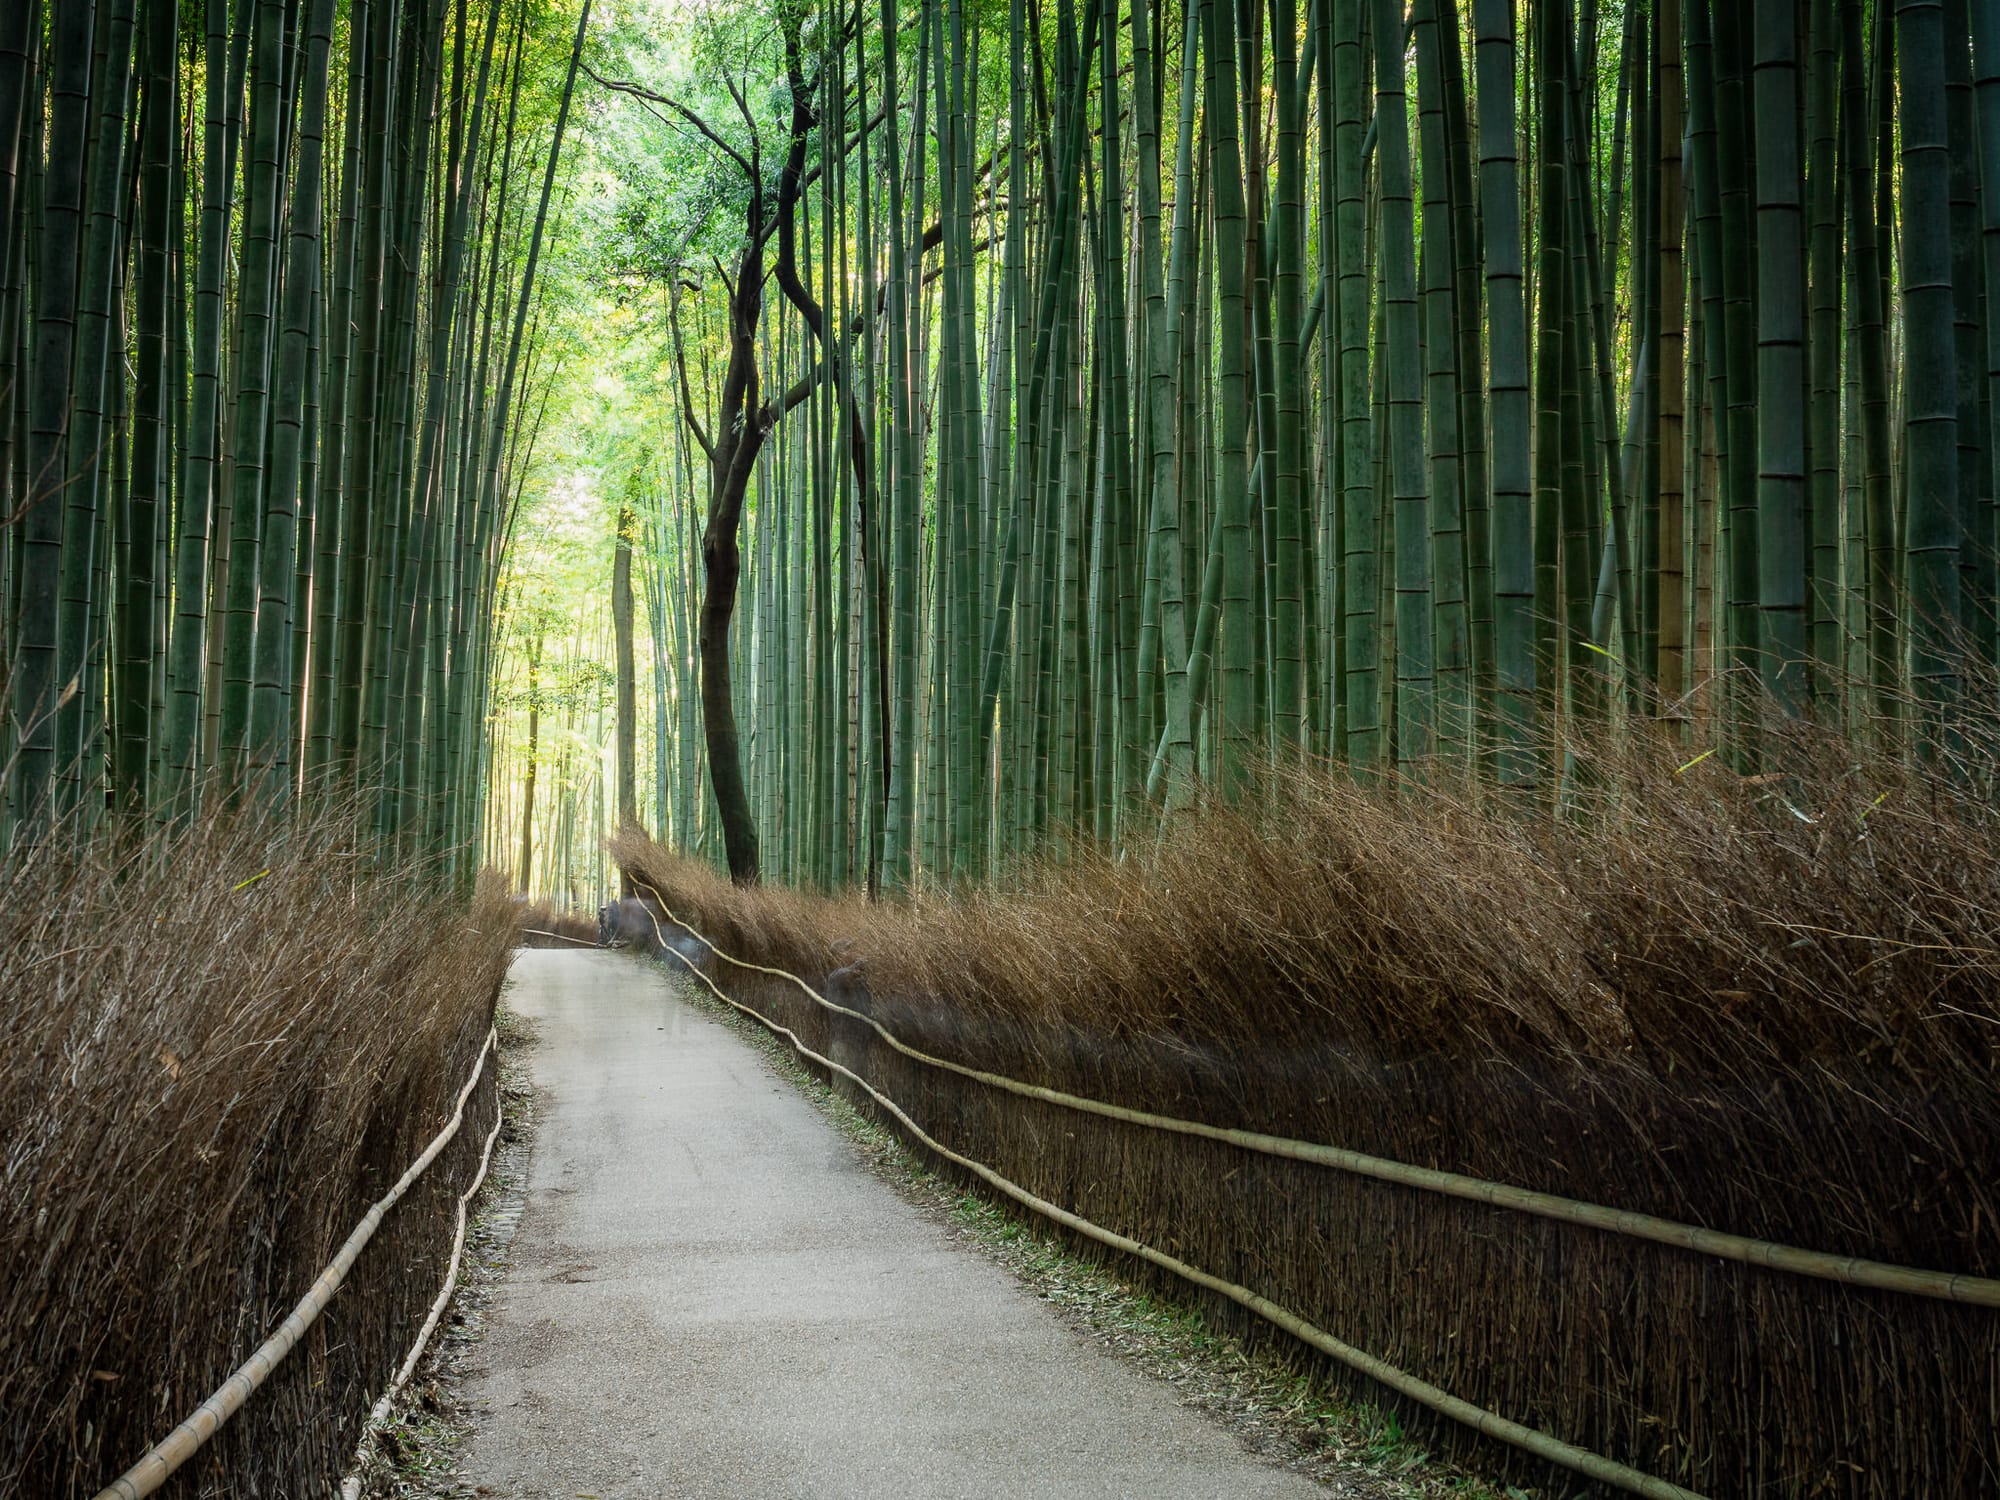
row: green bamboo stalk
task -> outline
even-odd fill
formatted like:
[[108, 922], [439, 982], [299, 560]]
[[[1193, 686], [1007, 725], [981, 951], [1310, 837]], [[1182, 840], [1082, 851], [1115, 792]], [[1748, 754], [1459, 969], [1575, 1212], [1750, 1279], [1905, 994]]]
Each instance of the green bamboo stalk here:
[[37, 247], [33, 350], [24, 451], [28, 478], [22, 501], [17, 647], [10, 686], [17, 739], [12, 785], [16, 830], [31, 838], [47, 823], [56, 770], [56, 708], [69, 686], [62, 678], [58, 646], [59, 583], [64, 561], [64, 512], [71, 414], [71, 372], [76, 349], [77, 281], [82, 255], [85, 157], [88, 138], [93, 3], [84, 0], [57, 10], [50, 42], [49, 147], [42, 182], [42, 215]]
[[1452, 250], [1453, 318], [1457, 341], [1456, 357], [1461, 490], [1465, 540], [1465, 584], [1471, 726], [1477, 746], [1494, 684], [1492, 521], [1487, 452], [1487, 408], [1481, 372], [1485, 369], [1479, 205], [1474, 188], [1472, 121], [1457, 0], [1436, 0], [1445, 120], [1445, 144]]
[[1098, 216], [1098, 294], [1104, 330], [1097, 353], [1102, 369], [1104, 414], [1100, 484], [1104, 497], [1104, 528], [1098, 546], [1110, 564], [1105, 575], [1109, 595], [1103, 615], [1114, 639], [1096, 657], [1100, 680], [1099, 715], [1104, 743], [1116, 750], [1101, 761], [1101, 804], [1109, 815], [1100, 833], [1107, 847], [1121, 842], [1132, 799], [1139, 796], [1146, 745], [1139, 704], [1137, 632], [1140, 601], [1138, 527], [1139, 488], [1135, 474], [1132, 375], [1128, 346], [1126, 196], [1117, 39], [1119, 29], [1116, 4], [1097, 6], [1101, 58], [1100, 127], [1101, 210]]
[[[102, 804], [103, 620], [111, 507], [105, 501], [114, 488], [115, 408], [123, 398], [122, 298], [117, 287], [122, 266], [130, 104], [133, 80], [133, 0], [114, 0], [98, 12], [98, 55], [92, 78], [91, 138], [86, 168], [86, 212], [80, 280], [76, 292], [76, 324], [57, 632], [57, 675], [78, 688], [59, 697], [56, 709], [56, 806], [60, 812], [81, 807], [92, 820]], [[112, 380], [114, 343], [119, 347], [118, 379]]]
[[1348, 764], [1365, 773], [1385, 764], [1388, 743], [1379, 710], [1383, 677], [1378, 609], [1380, 566], [1373, 456], [1376, 443], [1371, 406], [1371, 366], [1369, 339], [1372, 298], [1363, 169], [1364, 127], [1368, 103], [1362, 0], [1331, 0], [1333, 44], [1331, 75], [1335, 128], [1332, 151], [1335, 170], [1335, 258], [1339, 266], [1336, 322], [1338, 331], [1343, 568], [1342, 587], [1345, 679], [1340, 694], [1345, 707]]
[[1957, 625], [1965, 646], [1985, 654], [1994, 623], [1995, 554], [1984, 538], [1992, 537], [1995, 505], [1985, 447], [1987, 427], [1982, 413], [1984, 336], [1978, 192], [1980, 170], [1967, 0], [1944, 0], [1943, 44], [1947, 138], [1949, 150], [1949, 212], [1957, 421], [1960, 604]]
[[[1982, 474], [1984, 496], [2000, 495], [2000, 301], [2000, 202], [2000, 7], [1991, 0], [1971, 0], [1970, 22], [1977, 107], [1981, 265], [1985, 295], [1984, 332], [1984, 387], [1981, 398], [1987, 423], [1986, 446], [1987, 468]], [[1993, 558], [2000, 553], [2000, 535], [1989, 513], [1969, 540], [1982, 558], [1981, 566], [1989, 579], [1983, 597], [1991, 602], [1995, 593], [1989, 577]], [[1981, 643], [1990, 661], [2000, 654], [2000, 636], [1995, 636], [1996, 622], [1989, 619], [1977, 622]]]
[[1810, 464], [1805, 506], [1810, 528], [1808, 569], [1813, 698], [1824, 703], [1834, 700], [1842, 659], [1843, 584], [1841, 551], [1842, 511], [1840, 484], [1842, 423], [1840, 182], [1838, 177], [1839, 15], [1833, 6], [1819, 6], [1809, 11], [1810, 52], [1806, 82], [1807, 150], [1805, 184], [1810, 236], [1808, 249], [1809, 323], [1807, 342], [1810, 387], [1806, 444]]
[[[1162, 749], [1148, 778], [1147, 797], [1163, 801], [1168, 814], [1186, 808], [1193, 796], [1193, 730], [1188, 678], [1189, 650], [1183, 534], [1189, 484], [1183, 457], [1186, 432], [1178, 417], [1183, 398], [1181, 375], [1191, 341], [1188, 285], [1197, 215], [1193, 134], [1198, 79], [1202, 0], [1188, 0], [1181, 62], [1173, 214], [1169, 245], [1168, 287], [1163, 299], [1154, 293], [1156, 242], [1141, 247], [1147, 275], [1148, 348], [1152, 363], [1148, 381], [1149, 433], [1152, 445], [1153, 541], [1159, 560], [1159, 649], [1164, 656]], [[1141, 149], [1141, 223], [1143, 239], [1149, 223], [1157, 225], [1158, 171], [1147, 177], [1148, 154]], [[1138, 45], [1144, 0], [1137, 0], [1134, 11], [1135, 55]], [[1134, 79], [1145, 110], [1146, 83], [1143, 76]], [[1145, 209], [1149, 202], [1156, 208], [1149, 222]], [[1142, 659], [1141, 678], [1149, 678]]]
[[1450, 146], [1446, 119], [1444, 61], [1438, 0], [1419, 0], [1414, 25], [1423, 204], [1421, 246], [1423, 398], [1427, 434], [1432, 628], [1436, 689], [1435, 728], [1437, 751], [1449, 761], [1462, 761], [1473, 746], [1473, 677], [1467, 595], [1467, 552], [1461, 474], [1461, 420], [1456, 247], [1453, 242]]
[[[1075, 254], [1076, 205], [1088, 113], [1081, 105], [1082, 91], [1099, 36], [1094, 21], [1098, 0], [1088, 0], [1088, 13], [1080, 34], [1089, 40], [1079, 64], [1074, 106], [1065, 110], [1061, 166], [1044, 254], [1029, 378], [1020, 389], [1019, 409], [1023, 414], [1014, 463], [1016, 489], [1003, 536], [1001, 571], [995, 609], [987, 641], [978, 712], [982, 749], [977, 764], [990, 765], [992, 729], [1011, 628], [1021, 554], [1020, 533], [1034, 526], [1037, 509], [1034, 498], [1037, 466], [1049, 459], [1043, 450], [1044, 404], [1052, 385], [1050, 372], [1064, 272]], [[891, 166], [892, 217], [899, 212], [893, 160]], [[895, 0], [885, 0], [885, 34], [894, 34], [888, 25]], [[898, 279], [897, 264], [892, 257], [891, 307]], [[906, 433], [909, 425], [898, 417], [897, 432]], [[890, 336], [893, 360], [895, 341], [893, 313]], [[891, 73], [885, 64], [885, 89]]]
[[1319, 281], [1314, 304], [1321, 317], [1318, 418], [1319, 460], [1315, 476], [1321, 547], [1319, 628], [1324, 642], [1319, 692], [1325, 706], [1325, 749], [1336, 761], [1349, 758], [1344, 618], [1344, 498], [1342, 488], [1342, 350], [1337, 325], [1341, 306], [1338, 233], [1333, 14], [1332, 0], [1309, 0], [1313, 42], [1320, 60], [1315, 103], [1317, 232]]
[[1758, 335], [1757, 416], [1759, 465], [1757, 555], [1759, 563], [1760, 668], [1765, 688], [1775, 702], [1796, 714], [1807, 703], [1810, 650], [1806, 590], [1806, 398], [1804, 331], [1802, 166], [1797, 131], [1800, 90], [1796, 17], [1772, 7], [1757, 8], [1755, 45], [1757, 306]]
[[118, 566], [122, 583], [118, 612], [119, 650], [114, 682], [118, 725], [113, 779], [118, 805], [128, 817], [150, 811], [151, 746], [156, 732], [152, 717], [152, 662], [165, 655], [166, 642], [160, 638], [156, 604], [162, 596], [157, 568], [162, 515], [170, 514], [169, 468], [171, 463], [169, 309], [170, 239], [174, 193], [173, 168], [179, 76], [175, 11], [157, 6], [147, 13], [141, 44], [142, 98], [138, 162], [137, 331], [128, 534]]
[[374, 543], [379, 532], [376, 455], [385, 436], [377, 415], [384, 375], [383, 290], [390, 224], [391, 148], [397, 79], [392, 63], [393, 10], [378, 0], [359, 0], [349, 28], [366, 21], [368, 52], [366, 109], [346, 126], [366, 133], [361, 156], [361, 210], [358, 256], [353, 272], [356, 302], [352, 317], [350, 387], [346, 396], [345, 473], [337, 638], [333, 759], [340, 772], [358, 785], [365, 779], [370, 755], [364, 722], [366, 689], [370, 678], [370, 574], [379, 566]]
[[[280, 150], [286, 5], [279, 0], [258, 0], [252, 43], [252, 82], [239, 297], [243, 341], [237, 367], [230, 497], [231, 531], [225, 581], [220, 740], [223, 771], [234, 784], [249, 764], [252, 686], [267, 440], [270, 423], [273, 331], [279, 283], [278, 234], [283, 186]], [[281, 560], [287, 577], [293, 561], [288, 552]], [[288, 514], [295, 497], [286, 498]]]
[[1749, 685], [1761, 670], [1758, 452], [1757, 313], [1758, 258], [1751, 254], [1755, 233], [1750, 162], [1754, 160], [1753, 116], [1744, 99], [1752, 57], [1749, 12], [1706, 1], [1707, 23], [1713, 30], [1715, 121], [1723, 147], [1715, 156], [1721, 216], [1722, 365], [1727, 398], [1722, 437], [1722, 473], [1726, 536], [1728, 626], [1726, 641], [1725, 732], [1733, 737], [1739, 768], [1749, 769], [1756, 761], [1756, 740], [1749, 721], [1753, 708]]
[[1305, 190], [1304, 99], [1298, 80], [1296, 0], [1274, 0], [1272, 20], [1273, 78], [1278, 119], [1275, 202], [1266, 254], [1273, 268], [1271, 313], [1276, 412], [1275, 461], [1270, 487], [1276, 524], [1274, 543], [1272, 717], [1277, 747], [1304, 745], [1309, 727], [1304, 711], [1306, 630], [1305, 597], [1307, 531], [1305, 378], [1301, 337], [1304, 322]]
[[303, 106], [289, 216], [290, 229], [272, 411], [271, 475], [264, 497], [261, 584], [255, 640], [254, 688], [247, 764], [271, 797], [282, 797], [290, 784], [291, 707], [293, 701], [291, 615], [300, 601], [292, 593], [296, 578], [295, 533], [306, 426], [305, 399], [312, 305], [317, 298], [322, 233], [323, 161], [333, 0], [312, 0], [306, 23], [307, 57], [301, 87]]
[[1900, 255], [1902, 316], [1908, 353], [1903, 374], [1907, 501], [1905, 563], [1910, 613], [1910, 673], [1920, 704], [1933, 721], [1954, 712], [1959, 688], [1953, 647], [1960, 607], [1958, 419], [1950, 246], [1950, 161], [1946, 123], [1943, 7], [1939, 0], [1896, 0], [1897, 122], [1901, 140]]
[[949, 73], [939, 94], [940, 128], [941, 212], [947, 225], [944, 240], [944, 359], [952, 368], [952, 449], [940, 457], [949, 466], [952, 617], [950, 673], [951, 777], [950, 869], [961, 880], [983, 868], [984, 778], [977, 773], [979, 743], [978, 564], [974, 553], [982, 489], [971, 203], [976, 102], [967, 83], [968, 26], [962, 0], [948, 0], [938, 56], [949, 54]]
[[[884, 298], [892, 440], [888, 447], [886, 556], [892, 630], [889, 646], [890, 682], [889, 786], [884, 829], [882, 882], [893, 891], [908, 886], [914, 868], [917, 756], [917, 520], [915, 436], [911, 399], [908, 239], [899, 130], [893, 124], [886, 132], [883, 171], [889, 196], [887, 231], [889, 269]], [[900, 120], [902, 107], [898, 63], [899, 33], [897, 0], [882, 0], [880, 14], [883, 109], [890, 122]]]
[[1252, 436], [1250, 402], [1250, 333], [1245, 277], [1247, 253], [1243, 166], [1238, 141], [1239, 97], [1235, 53], [1224, 30], [1220, 4], [1205, 6], [1204, 70], [1207, 87], [1206, 131], [1210, 172], [1218, 311], [1219, 433], [1215, 454], [1215, 503], [1222, 532], [1221, 651], [1217, 720], [1222, 750], [1217, 779], [1224, 797], [1238, 797], [1246, 789], [1253, 738], [1256, 734], [1252, 584], [1255, 565], [1245, 441]]
[[1687, 686], [1685, 503], [1685, 429], [1686, 369], [1683, 245], [1681, 0], [1658, 0], [1654, 13], [1654, 88], [1658, 105], [1656, 142], [1658, 191], [1654, 221], [1658, 260], [1659, 384], [1655, 416], [1658, 449], [1657, 614], [1657, 694], [1662, 713], [1680, 717]]
[[1536, 329], [1535, 333], [1533, 563], [1532, 622], [1538, 707], [1553, 715], [1559, 694], [1557, 631], [1562, 602], [1559, 575], [1565, 508], [1564, 444], [1566, 417], [1576, 411], [1581, 394], [1571, 385], [1576, 367], [1567, 344], [1570, 333], [1569, 308], [1575, 296], [1569, 284], [1567, 160], [1561, 60], [1566, 50], [1566, 30], [1560, 5], [1546, 2], [1541, 10], [1535, 40], [1538, 147], [1536, 166]]
[[1397, 762], [1406, 767], [1428, 760], [1436, 748], [1438, 728], [1431, 548], [1432, 499], [1424, 471], [1423, 400], [1424, 378], [1416, 287], [1414, 209], [1406, 85], [1403, 13], [1398, 0], [1376, 0], [1373, 13], [1378, 168], [1380, 173], [1381, 255], [1388, 385], [1388, 451], [1394, 514]]

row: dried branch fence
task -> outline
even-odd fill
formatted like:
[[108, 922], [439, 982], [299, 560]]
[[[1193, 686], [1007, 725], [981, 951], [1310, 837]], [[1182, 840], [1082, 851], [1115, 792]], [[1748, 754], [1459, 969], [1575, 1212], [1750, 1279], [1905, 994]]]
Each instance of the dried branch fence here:
[[[451, 1119], [384, 1197], [372, 1205], [335, 1256], [276, 1331], [187, 1418], [100, 1493], [95, 1500], [139, 1500], [158, 1491], [174, 1473], [183, 1467], [266, 1381], [332, 1301], [384, 1219], [459, 1132], [465, 1118], [467, 1101], [479, 1083], [498, 1037], [491, 1029], [460, 1094]], [[455, 1240], [451, 1274], [456, 1272], [458, 1244]], [[427, 1336], [435, 1319], [426, 1322], [422, 1335]]]
[[[371, 852], [341, 809], [279, 823], [247, 808], [115, 848], [102, 841], [46, 839], [0, 862], [0, 1022], [12, 1050], [0, 1097], [0, 1500], [87, 1500], [192, 1411], [196, 1426], [111, 1493], [139, 1494], [204, 1430], [214, 1433], [159, 1489], [164, 1496], [257, 1499], [328, 1493], [351, 1462], [370, 1409], [426, 1317], [453, 1244], [456, 1209], [499, 1114], [493, 1066], [484, 1057], [520, 917], [498, 882], [484, 881], [470, 903]], [[315, 1317], [335, 1275], [351, 1263], [350, 1285]], [[220, 1424], [264, 1368], [269, 1371], [247, 1406]], [[361, 1255], [357, 1221], [377, 1226]]]
[[2000, 1469], [1997, 1416], [2000, 1280], [1818, 1251], [1314, 1143], [1154, 1113], [1019, 1080], [930, 1052], [906, 1037], [954, 1039], [938, 1008], [869, 995], [852, 971], [835, 971], [832, 999], [792, 971], [723, 951], [644, 880], [670, 921], [699, 936], [715, 962], [699, 966], [660, 943], [722, 1000], [787, 1040], [803, 1058], [933, 1156], [1078, 1238], [1193, 1286], [1241, 1319], [1245, 1312], [1377, 1386], [1389, 1403], [1452, 1423], [1433, 1427], [1448, 1448], [1472, 1432], [1599, 1487], [1645, 1496], [1992, 1494]]

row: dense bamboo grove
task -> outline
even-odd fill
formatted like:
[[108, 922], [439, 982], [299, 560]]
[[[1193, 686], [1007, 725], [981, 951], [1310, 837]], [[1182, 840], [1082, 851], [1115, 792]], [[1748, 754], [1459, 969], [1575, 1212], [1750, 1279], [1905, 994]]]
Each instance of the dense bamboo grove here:
[[532, 440], [537, 278], [582, 25], [576, 10], [515, 0], [21, 0], [0, 19], [0, 636], [8, 713], [0, 730], [0, 845], [62, 820], [175, 818], [209, 795], [282, 800], [338, 782], [364, 788], [379, 832], [471, 871], [483, 750], [494, 578]]
[[1769, 714], [1817, 715], [1890, 755], [1952, 753], [1962, 716], [1991, 712], [1960, 685], [1967, 652], [1992, 659], [2000, 321], [1986, 303], [2000, 264], [2000, 32], [1986, 3], [1453, 0], [1117, 4], [1110, 0], [893, 0], [851, 7], [746, 3], [610, 21], [588, 60], [605, 209], [588, 253], [655, 369], [621, 398], [648, 416], [622, 439], [603, 526], [629, 538], [655, 690], [623, 699], [650, 728], [660, 795], [617, 802], [734, 870], [832, 883], [982, 875], [1053, 835], [1124, 848], [1205, 787], [1236, 795], [1266, 747], [1341, 759], [1363, 776], [1469, 766], [1533, 804], [1557, 804], [1580, 747], [1650, 717], [1751, 774]]

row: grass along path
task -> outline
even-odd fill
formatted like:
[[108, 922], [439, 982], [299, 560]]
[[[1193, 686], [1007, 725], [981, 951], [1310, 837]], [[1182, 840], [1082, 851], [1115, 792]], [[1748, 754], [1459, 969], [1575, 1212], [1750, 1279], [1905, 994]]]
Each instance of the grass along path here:
[[463, 1380], [468, 1362], [477, 1357], [495, 1292], [510, 1262], [509, 1252], [522, 1210], [535, 1126], [535, 1094], [526, 1068], [526, 1054], [534, 1039], [533, 1023], [505, 1007], [498, 1014], [502, 1131], [486, 1181], [472, 1205], [459, 1285], [426, 1355], [377, 1433], [364, 1474], [364, 1500], [456, 1500], [476, 1494], [476, 1487], [456, 1471], [459, 1456], [477, 1413], [464, 1399]]

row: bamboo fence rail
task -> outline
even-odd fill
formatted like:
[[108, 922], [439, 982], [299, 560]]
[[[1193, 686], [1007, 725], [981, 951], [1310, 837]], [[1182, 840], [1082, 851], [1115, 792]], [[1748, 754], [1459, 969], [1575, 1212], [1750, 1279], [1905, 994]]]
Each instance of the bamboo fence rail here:
[[154, 1492], [198, 1451], [245, 1402], [259, 1388], [328, 1305], [386, 1215], [457, 1134], [463, 1123], [466, 1105], [497, 1042], [497, 1032], [491, 1029], [460, 1095], [452, 1118], [385, 1196], [370, 1208], [330, 1263], [275, 1332], [186, 1419], [99, 1494], [94, 1500], [137, 1500]]
[[[1638, 1470], [1468, 1402], [1348, 1344], [1251, 1289], [1213, 1275], [1153, 1247], [1117, 1233], [1030, 1192], [984, 1164], [951, 1149], [933, 1137], [888, 1096], [848, 1068], [810, 1049], [794, 1032], [726, 993], [684, 954], [667, 948], [722, 1001], [787, 1040], [798, 1054], [856, 1084], [930, 1150], [970, 1172], [1000, 1192], [1054, 1222], [1116, 1250], [1144, 1260], [1186, 1280], [1230, 1299], [1295, 1337], [1362, 1374], [1482, 1434], [1597, 1481], [1651, 1500], [1704, 1500], [1700, 1493]], [[824, 999], [797, 982], [829, 1009], [864, 1020], [870, 1019]], [[985, 1075], [954, 1067], [954, 1071], [983, 1079]], [[796, 978], [768, 968], [762, 972]]]
[[357, 1470], [341, 1481], [341, 1500], [359, 1500], [363, 1481], [361, 1471], [380, 1423], [386, 1419], [396, 1397], [411, 1378], [457, 1286], [466, 1235], [469, 1204], [486, 1179], [494, 1148], [505, 1122], [504, 1112], [496, 1109], [496, 1117], [483, 1149], [479, 1166], [471, 1183], [458, 1199], [454, 1239], [446, 1275], [440, 1291], [395, 1377], [370, 1411], [356, 1453]]
[[652, 884], [638, 881], [659, 900], [667, 919], [690, 932], [723, 962], [792, 983], [824, 1009], [868, 1025], [887, 1045], [910, 1059], [1019, 1096], [1152, 1129], [1210, 1139], [1264, 1154], [1323, 1166], [1408, 1187], [1513, 1210], [1752, 1265], [1837, 1282], [1982, 1307], [2000, 1308], [2000, 1280], [1891, 1264], [1809, 1250], [1457, 1174], [1374, 1157], [1336, 1147], [1200, 1123], [1135, 1110], [990, 1073], [927, 1054], [900, 1041], [872, 1017], [824, 997], [797, 975], [729, 956], [673, 914]]
[[542, 929], [524, 927], [521, 931], [525, 934], [549, 938], [582, 946], [595, 948], [599, 945], [591, 941], [577, 938], [571, 936]]

